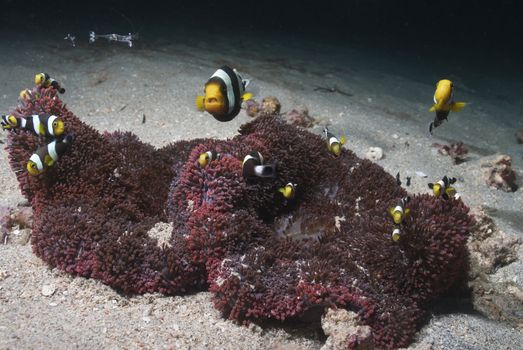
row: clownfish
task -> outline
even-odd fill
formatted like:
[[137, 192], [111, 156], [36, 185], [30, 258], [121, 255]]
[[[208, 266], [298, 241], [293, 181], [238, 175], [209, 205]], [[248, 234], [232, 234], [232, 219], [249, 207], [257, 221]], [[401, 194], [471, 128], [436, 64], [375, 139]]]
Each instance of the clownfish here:
[[243, 161], [242, 166], [243, 177], [246, 179], [258, 177], [268, 178], [273, 178], [277, 177], [276, 164], [264, 165], [264, 161], [263, 157], [260, 153], [256, 151], [252, 151], [249, 155], [245, 156]]
[[246, 93], [245, 89], [249, 81], [242, 79], [236, 70], [224, 65], [214, 73], [205, 84], [204, 91], [204, 96], [197, 96], [195, 103], [197, 107], [200, 111], [206, 111], [219, 121], [225, 122], [233, 119], [239, 114], [242, 102], [252, 98], [252, 93]]
[[456, 192], [455, 188], [450, 185], [454, 184], [457, 181], [456, 178], [449, 178], [445, 175], [442, 179], [435, 183], [428, 183], [428, 187], [433, 190], [434, 195], [437, 197], [441, 196], [447, 200], [451, 197], [459, 198]]
[[285, 185], [285, 186], [278, 189], [278, 190], [286, 199], [290, 199], [294, 198], [297, 185], [290, 182]]
[[433, 122], [429, 123], [429, 133], [432, 134], [432, 130], [442, 124], [444, 120], [448, 120], [447, 118], [450, 112], [450, 111], [457, 112], [464, 108], [466, 104], [465, 102], [454, 102], [453, 98], [454, 92], [454, 87], [452, 81], [445, 79], [438, 81], [436, 86], [436, 90], [433, 99], [435, 104], [430, 108], [429, 112], [436, 112], [436, 116]]
[[59, 93], [64, 94], [65, 90], [57, 81], [49, 76], [49, 74], [45, 73], [39, 73], [35, 75], [35, 83], [37, 86], [41, 86], [46, 88], [50, 86], [51, 86], [56, 89]]
[[45, 171], [50, 167], [54, 165], [57, 160], [63, 155], [71, 143], [73, 139], [71, 135], [67, 135], [64, 139], [56, 139], [50, 143], [46, 145], [39, 147], [35, 153], [31, 156], [27, 164], [27, 170], [30, 175], [35, 176], [41, 174]]
[[204, 153], [200, 154], [198, 161], [201, 168], [202, 167], [203, 168], [207, 166], [211, 161], [215, 160], [219, 160], [221, 157], [221, 155], [215, 151], [214, 150], [212, 151], [208, 151]]
[[389, 212], [394, 222], [394, 224], [398, 225], [401, 223], [405, 224], [407, 216], [409, 215], [410, 211], [408, 208], [405, 208], [407, 203], [410, 202], [410, 198], [411, 197], [407, 196], [403, 198], [402, 198], [395, 207], [390, 207]]
[[399, 226], [394, 226], [393, 233], [392, 231], [391, 237], [394, 242], [398, 242], [400, 239], [402, 234], [401, 230]]
[[30, 89], [23, 89], [25, 90], [21, 90], [19, 95], [19, 99], [23, 101], [34, 99], [39, 99], [40, 97], [41, 96], [37, 93], [33, 93]]
[[341, 152], [341, 147], [345, 142], [345, 137], [343, 136], [339, 139], [331, 133], [328, 131], [327, 127], [324, 128], [324, 132], [327, 142], [327, 146], [329, 151], [336, 156], [339, 156]]
[[46, 116], [33, 115], [28, 117], [16, 117], [13, 115], [4, 115], [0, 118], [2, 119], [1, 123], [3, 130], [13, 130], [19, 128], [31, 131], [37, 135], [46, 136], [51, 136], [56, 137], [62, 135], [64, 131], [64, 122], [58, 117], [54, 115]]

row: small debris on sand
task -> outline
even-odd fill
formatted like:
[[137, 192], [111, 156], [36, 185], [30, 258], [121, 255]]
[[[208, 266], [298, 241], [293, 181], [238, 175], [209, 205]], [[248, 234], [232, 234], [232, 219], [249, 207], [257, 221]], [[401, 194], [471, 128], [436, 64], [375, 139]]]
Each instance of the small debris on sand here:
[[384, 155], [382, 148], [378, 147], [370, 147], [368, 151], [365, 155], [365, 159], [369, 159], [374, 161], [382, 159]]

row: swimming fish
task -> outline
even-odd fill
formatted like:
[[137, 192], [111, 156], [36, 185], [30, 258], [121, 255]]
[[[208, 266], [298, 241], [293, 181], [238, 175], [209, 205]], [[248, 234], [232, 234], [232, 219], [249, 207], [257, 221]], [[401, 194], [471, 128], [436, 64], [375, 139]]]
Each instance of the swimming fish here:
[[41, 86], [46, 88], [50, 86], [51, 86], [56, 89], [59, 93], [64, 94], [65, 90], [55, 79], [50, 77], [49, 74], [45, 73], [39, 73], [35, 75], [35, 83], [37, 86]]
[[52, 140], [52, 142], [46, 145], [39, 147], [36, 151], [30, 158], [27, 164], [27, 170], [30, 175], [35, 176], [41, 174], [45, 171], [50, 167], [54, 165], [57, 160], [63, 155], [71, 143], [73, 139], [71, 135], [67, 135], [65, 138]]
[[438, 197], [441, 195], [444, 199], [448, 200], [451, 197], [455, 197], [457, 194], [455, 188], [450, 185], [454, 184], [457, 181], [456, 178], [450, 178], [450, 179], [446, 176], [445, 175], [442, 179], [435, 183], [429, 183], [428, 186], [431, 190], [432, 189], [435, 196]]
[[438, 81], [436, 86], [436, 90], [433, 99], [435, 104], [430, 108], [429, 112], [436, 112], [436, 116], [433, 122], [431, 122], [429, 126], [429, 131], [432, 135], [432, 130], [442, 124], [444, 120], [447, 120], [450, 111], [457, 112], [464, 108], [466, 104], [465, 102], [454, 102], [453, 98], [454, 92], [454, 87], [452, 81], [445, 79]]
[[339, 139], [331, 133], [329, 132], [327, 127], [325, 127], [324, 130], [325, 138], [326, 136], [328, 150], [333, 154], [337, 156], [339, 156], [341, 152], [341, 147], [345, 142], [345, 137], [343, 136]]
[[411, 197], [407, 196], [405, 197], [400, 199], [400, 200], [396, 206], [389, 209], [389, 212], [394, 222], [394, 224], [398, 225], [401, 223], [405, 224], [406, 223], [406, 219], [410, 212], [410, 210], [405, 206], [410, 202], [410, 198]]
[[23, 101], [34, 99], [39, 99], [40, 97], [41, 96], [37, 93], [33, 93], [30, 89], [23, 89], [25, 90], [21, 90], [19, 95], [19, 99]]
[[391, 235], [391, 237], [394, 242], [398, 242], [400, 240], [402, 232], [401, 231], [400, 227], [397, 225], [395, 225], [393, 231]]
[[275, 178], [277, 175], [276, 164], [264, 165], [264, 161], [263, 157], [260, 153], [256, 151], [252, 151], [249, 155], [245, 156], [242, 165], [243, 177], [247, 179], [249, 178], [262, 177], [270, 177]]
[[207, 166], [211, 161], [215, 160], [219, 160], [221, 156], [220, 154], [213, 150], [214, 151], [208, 151], [204, 153], [200, 154], [198, 161], [200, 166], [203, 168]]
[[239, 114], [242, 102], [252, 98], [252, 93], [246, 93], [245, 89], [248, 84], [248, 80], [243, 80], [236, 70], [224, 65], [214, 73], [205, 84], [204, 92], [204, 96], [197, 96], [195, 103], [197, 107], [200, 111], [206, 111], [212, 115], [216, 119], [223, 122], [229, 121], [233, 119]]
[[4, 130], [13, 130], [19, 128], [31, 131], [37, 135], [46, 136], [51, 136], [56, 137], [62, 135], [64, 131], [64, 123], [60, 118], [54, 115], [44, 116], [34, 115], [27, 117], [16, 117], [13, 115], [2, 115], [0, 124]]
[[402, 183], [400, 179], [400, 173], [399, 171], [396, 175], [396, 182], [398, 186], [401, 186]]
[[289, 182], [284, 186], [278, 189], [278, 190], [286, 199], [290, 199], [294, 198], [297, 185], [291, 182]]

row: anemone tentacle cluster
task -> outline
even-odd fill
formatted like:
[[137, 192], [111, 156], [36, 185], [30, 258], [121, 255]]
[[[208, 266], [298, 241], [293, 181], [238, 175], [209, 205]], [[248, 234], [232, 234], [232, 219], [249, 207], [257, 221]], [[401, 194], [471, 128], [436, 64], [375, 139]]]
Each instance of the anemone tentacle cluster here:
[[[61, 116], [68, 133], [74, 134], [75, 141], [57, 163], [44, 174], [33, 178], [23, 170], [30, 155], [44, 140], [23, 130], [9, 135], [7, 147], [11, 166], [16, 173], [22, 193], [30, 201], [34, 211], [33, 250], [45, 262], [66, 272], [96, 279], [126, 293], [160, 292], [171, 295], [193, 290], [211, 290], [215, 306], [227, 318], [242, 321], [271, 318], [281, 320], [296, 318], [332, 306], [350, 309], [358, 313], [362, 323], [372, 326], [375, 345], [390, 348], [408, 345], [418, 327], [427, 302], [453, 288], [467, 268], [465, 244], [473, 221], [461, 199], [445, 200], [428, 195], [411, 195], [410, 213], [400, 242], [391, 241], [393, 225], [388, 209], [408, 194], [381, 167], [344, 149], [339, 157], [328, 152], [325, 139], [286, 123], [278, 116], [261, 116], [241, 127], [237, 136], [230, 140], [197, 140], [176, 142], [159, 149], [142, 142], [135, 136], [127, 132], [100, 133], [72, 114], [58, 98], [54, 89], [37, 87], [39, 98], [25, 101], [12, 113], [22, 116], [44, 112]], [[259, 151], [269, 163], [278, 164], [278, 178], [247, 179], [242, 178], [242, 158], [253, 150]], [[169, 244], [160, 245], [147, 231], [159, 221], [174, 222]], [[202, 169], [198, 163], [199, 154], [215, 149], [222, 156]], [[298, 184], [295, 198], [285, 199], [277, 189], [290, 182]]]

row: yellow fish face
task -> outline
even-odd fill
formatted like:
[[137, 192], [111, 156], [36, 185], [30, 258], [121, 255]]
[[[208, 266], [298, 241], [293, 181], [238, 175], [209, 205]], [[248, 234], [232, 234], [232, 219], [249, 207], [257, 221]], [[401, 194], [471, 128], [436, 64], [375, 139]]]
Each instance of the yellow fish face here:
[[394, 242], [398, 242], [400, 240], [401, 236], [399, 231], [396, 232], [395, 230], [392, 235], [392, 239]]
[[22, 89], [19, 95], [19, 98], [22, 100], [27, 100], [31, 98], [31, 93], [29, 89], [24, 89], [23, 91]]
[[45, 80], [45, 75], [42, 73], [40, 73], [35, 75], [35, 84], [39, 86], [44, 84], [46, 79]]
[[333, 154], [337, 156], [339, 156], [341, 153], [341, 147], [339, 143], [335, 143], [331, 145], [330, 149]]
[[205, 110], [211, 114], [215, 114], [219, 115], [226, 114], [226, 107], [225, 98], [220, 88], [220, 85], [216, 83], [210, 83], [205, 86], [204, 92], [205, 96], [204, 101], [204, 106]]
[[198, 162], [200, 166], [202, 168], [208, 165], [209, 161], [209, 155], [206, 153], [202, 153], [199, 157]]
[[403, 218], [403, 216], [401, 212], [397, 211], [394, 211], [392, 215], [394, 223], [396, 224], [400, 224], [402, 222]]
[[439, 197], [441, 194], [441, 185], [437, 183], [433, 185], [433, 192], [436, 197]]
[[27, 170], [30, 175], [35, 176], [36, 176], [42, 173], [43, 172], [39, 170], [36, 163], [30, 160], [29, 160], [27, 164]]
[[58, 119], [56, 119], [53, 123], [52, 128], [53, 126], [53, 131], [55, 136], [59, 136], [63, 134], [65, 128], [64, 127], [64, 123], [62, 120]]
[[434, 96], [434, 102], [437, 106], [441, 106], [441, 107], [449, 105], [452, 101], [453, 93], [453, 84], [450, 80], [444, 79], [437, 82], [436, 90]]

